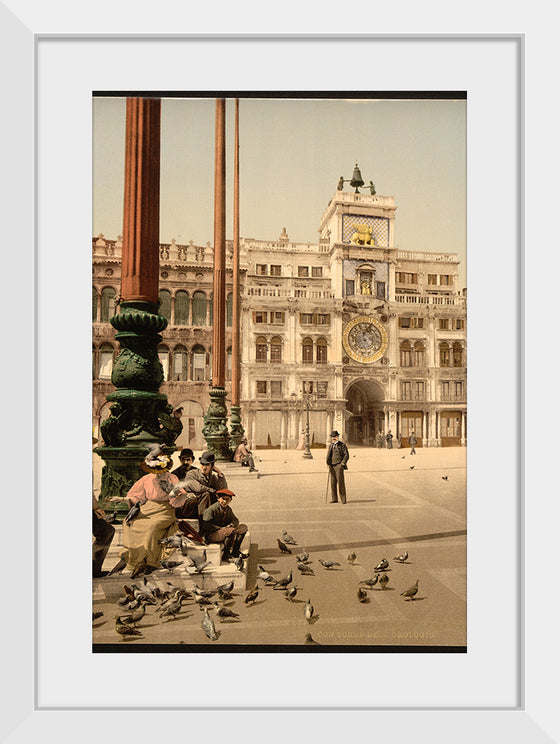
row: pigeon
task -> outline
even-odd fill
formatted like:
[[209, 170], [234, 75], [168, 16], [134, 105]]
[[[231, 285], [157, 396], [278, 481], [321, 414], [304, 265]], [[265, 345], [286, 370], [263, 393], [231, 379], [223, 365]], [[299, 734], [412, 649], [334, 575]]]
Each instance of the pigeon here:
[[181, 565], [182, 565], [183, 561], [162, 560], [161, 563], [162, 568], [168, 570], [171, 574], [175, 568]]
[[356, 560], [357, 557], [355, 552], [351, 552], [347, 557], [347, 561], [351, 564], [353, 564]]
[[287, 554], [291, 554], [292, 552], [286, 545], [286, 544], [279, 539], [277, 539], [278, 548], [280, 549], [281, 553]]
[[218, 587], [217, 591], [219, 598], [225, 601], [228, 600], [233, 599], [233, 597], [231, 593], [225, 589], [221, 587]]
[[357, 591], [357, 596], [360, 603], [362, 603], [366, 602], [367, 598], [368, 598], [367, 591], [361, 587], [359, 587]]
[[313, 639], [310, 633], [306, 633], [304, 644], [307, 645], [321, 645], [320, 643]]
[[235, 559], [234, 564], [239, 572], [243, 570], [245, 557], [244, 554], [241, 554]]
[[448, 476], [446, 475], [444, 475], [443, 477], [442, 475], [442, 479], [446, 481], [448, 480]]
[[102, 611], [92, 611], [92, 622], [93, 622], [98, 619], [104, 615], [104, 612]]
[[120, 558], [116, 565], [110, 570], [109, 575], [109, 576], [122, 573], [127, 564], [124, 558]]
[[400, 596], [404, 596], [407, 600], [413, 601], [416, 594], [417, 594], [418, 590], [418, 579], [417, 579], [415, 584], [406, 590], [402, 592]]
[[297, 544], [294, 538], [288, 533], [284, 530], [282, 535], [282, 539], [286, 544], [290, 544], [295, 545]]
[[122, 636], [124, 641], [126, 636], [138, 636], [142, 635], [141, 631], [137, 630], [131, 625], [122, 623], [117, 616], [115, 623], [115, 628], [116, 632]]
[[270, 573], [267, 572], [262, 565], [258, 565], [259, 570], [258, 577], [259, 578], [268, 583], [272, 583], [276, 584], [277, 583]]
[[194, 600], [199, 606], [204, 605], [212, 605], [213, 601], [208, 597], [203, 596], [199, 595], [194, 596]]
[[377, 584], [379, 576], [377, 574], [372, 578], [362, 580], [359, 582], [366, 585], [370, 588], [372, 588]]
[[408, 468], [412, 470], [413, 469], [414, 469], [415, 466], [413, 465]]
[[206, 550], [203, 550], [201, 555], [196, 554], [188, 557], [189, 563], [185, 570], [189, 573], [202, 573], [203, 569], [207, 567], [211, 562], [207, 558]]
[[389, 564], [388, 560], [384, 557], [374, 569], [376, 571], [380, 571], [384, 570], [388, 568]]
[[171, 617], [174, 619], [179, 613], [181, 609], [183, 598], [179, 596], [178, 598], [167, 603], [161, 610], [159, 614], [159, 618], [167, 617]]
[[313, 569], [309, 566], [303, 563], [298, 562], [296, 565], [297, 565], [297, 569], [304, 575], [314, 575], [314, 573]]
[[304, 608], [304, 615], [307, 621], [310, 622], [313, 616], [314, 612], [314, 608], [309, 598]]
[[323, 567], [327, 569], [331, 569], [334, 566], [340, 566], [340, 563], [334, 561], [328, 560], [319, 560], [319, 561]]
[[142, 590], [135, 584], [132, 584], [131, 587], [132, 591], [136, 600], [143, 601], [149, 604], [156, 604], [157, 602], [156, 598], [150, 593]]
[[177, 534], [163, 538], [158, 540], [158, 544], [163, 545], [169, 547], [181, 548], [183, 536], [178, 533]]
[[134, 593], [131, 587], [127, 585], [123, 585], [123, 593], [117, 600], [117, 604], [123, 607], [127, 605], [135, 598]]
[[129, 524], [137, 516], [140, 511], [140, 503], [136, 502], [132, 506], [127, 514], [124, 519], [124, 523]]
[[293, 600], [297, 593], [297, 587], [293, 586], [288, 589], [285, 593], [286, 598], [290, 601], [294, 601]]
[[259, 590], [257, 585], [255, 585], [255, 586], [244, 599], [245, 604], [254, 603], [258, 596]]
[[275, 586], [273, 587], [276, 589], [285, 589], [292, 582], [293, 576], [292, 571], [291, 570], [288, 575], [282, 579], [281, 579], [277, 581]]
[[145, 592], [150, 594], [156, 598], [161, 598], [161, 590], [156, 585], [151, 582], [144, 576], [143, 579], [143, 588]]
[[234, 581], [232, 580], [225, 584], [221, 585], [217, 587], [218, 593], [221, 589], [222, 590], [226, 592], [229, 593], [233, 590], [234, 586]]
[[308, 563], [309, 561], [309, 556], [304, 547], [302, 554], [297, 555], [296, 558], [299, 562], [304, 563]]
[[146, 603], [141, 601], [138, 608], [129, 612], [129, 613], [122, 615], [118, 615], [119, 622], [126, 624], [131, 624], [135, 626], [144, 616], [146, 611]]
[[198, 595], [196, 596], [201, 596], [206, 598], [214, 596], [217, 593], [217, 589], [202, 589], [195, 584], [193, 590], [194, 594]]
[[387, 574], [383, 574], [379, 579], [379, 583], [382, 589], [386, 589], [385, 588], [389, 581], [389, 578]]
[[404, 563], [407, 559], [408, 557], [408, 553], [406, 550], [402, 555], [394, 557], [394, 560], [400, 563]]
[[401, 455], [401, 459], [405, 459], [405, 458], [404, 454], [402, 457]]
[[204, 611], [204, 616], [201, 622], [201, 626], [204, 632], [209, 639], [213, 641], [217, 639], [217, 635], [215, 629], [214, 623], [211, 617], [209, 616], [207, 607]]
[[239, 614], [228, 608], [224, 606], [219, 606], [218, 602], [214, 602], [214, 606], [217, 614], [221, 619], [222, 622], [224, 618], [232, 617], [233, 618], [238, 618]]

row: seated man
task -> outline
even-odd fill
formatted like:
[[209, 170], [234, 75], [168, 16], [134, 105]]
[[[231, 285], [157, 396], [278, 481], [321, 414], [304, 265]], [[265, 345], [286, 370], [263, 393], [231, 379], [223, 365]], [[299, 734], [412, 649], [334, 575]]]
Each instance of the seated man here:
[[222, 558], [228, 561], [231, 557], [235, 558], [240, 555], [240, 546], [248, 529], [246, 524], [241, 524], [229, 505], [235, 495], [231, 490], [221, 489], [216, 492], [217, 502], [208, 507], [203, 515], [201, 526], [202, 533], [207, 543], [223, 543], [224, 550]]
[[106, 521], [106, 517], [105, 513], [98, 503], [94, 495], [92, 495], [93, 500], [92, 519], [92, 531], [94, 539], [92, 550], [92, 574], [94, 579], [105, 576], [110, 572], [102, 570], [103, 563], [107, 554], [115, 533], [115, 529], [113, 525]]
[[191, 470], [197, 468], [193, 465], [194, 459], [194, 454], [192, 449], [188, 448], [183, 448], [180, 453], [179, 458], [181, 464], [176, 469], [172, 471], [172, 474], [177, 476], [181, 482], [184, 479], [187, 473]]
[[216, 503], [216, 491], [227, 487], [227, 481], [222, 472], [215, 467], [215, 454], [206, 450], [200, 457], [201, 468], [191, 468], [186, 474], [184, 479], [180, 482], [183, 486], [184, 491], [187, 495], [187, 499], [184, 505], [176, 509], [175, 513], [176, 519], [199, 519], [199, 525], [204, 511], [212, 504]]
[[249, 466], [249, 472], [253, 472], [256, 471], [253, 455], [251, 451], [247, 448], [247, 438], [243, 438], [240, 443], [236, 449], [233, 460], [235, 462], [239, 462], [244, 466]]

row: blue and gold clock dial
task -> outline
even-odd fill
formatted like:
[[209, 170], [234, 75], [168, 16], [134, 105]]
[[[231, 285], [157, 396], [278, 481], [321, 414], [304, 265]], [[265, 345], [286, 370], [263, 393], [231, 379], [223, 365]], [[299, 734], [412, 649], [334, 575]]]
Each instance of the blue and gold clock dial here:
[[369, 363], [379, 360], [384, 354], [388, 345], [388, 337], [384, 327], [376, 318], [368, 316], [358, 316], [347, 323], [343, 330], [343, 346], [350, 358], [361, 363]]

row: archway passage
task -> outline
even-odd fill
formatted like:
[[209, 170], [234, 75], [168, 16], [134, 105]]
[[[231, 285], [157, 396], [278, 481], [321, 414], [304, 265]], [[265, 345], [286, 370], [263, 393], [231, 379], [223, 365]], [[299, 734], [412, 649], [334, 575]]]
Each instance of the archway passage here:
[[346, 438], [349, 444], [355, 446], [374, 446], [376, 442], [376, 437], [379, 432], [385, 435], [385, 416], [383, 408], [384, 398], [383, 388], [373, 380], [358, 380], [349, 386], [346, 393]]

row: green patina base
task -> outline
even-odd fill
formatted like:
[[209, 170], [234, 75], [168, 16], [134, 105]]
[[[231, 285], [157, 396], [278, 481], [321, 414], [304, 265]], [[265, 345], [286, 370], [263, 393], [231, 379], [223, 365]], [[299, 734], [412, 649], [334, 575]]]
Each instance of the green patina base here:
[[232, 404], [230, 410], [230, 437], [229, 444], [232, 455], [234, 455], [238, 446], [246, 434], [241, 422], [241, 406]]
[[[102, 474], [101, 494], [98, 500], [104, 509], [120, 512], [107, 500], [113, 496], [125, 496], [131, 485], [143, 475], [140, 464], [148, 452], [149, 446], [155, 443], [163, 445], [165, 454], [172, 454], [175, 450], [174, 442], [182, 431], [181, 421], [173, 415], [173, 409], [159, 389], [163, 379], [163, 369], [158, 357], [157, 348], [162, 339], [159, 334], [167, 325], [167, 319], [157, 314], [158, 304], [145, 302], [121, 302], [119, 313], [109, 321], [117, 331], [115, 337], [122, 347], [113, 367], [111, 380], [116, 389], [106, 397], [112, 403], [109, 417], [103, 421], [100, 427], [104, 445], [93, 449], [105, 462]], [[126, 513], [128, 509], [126, 505], [119, 510]]]
[[213, 387], [209, 393], [211, 400], [208, 410], [204, 417], [204, 424], [202, 429], [202, 433], [206, 441], [208, 449], [214, 453], [217, 461], [232, 461], [233, 455], [230, 449], [230, 441], [229, 432], [226, 424], [227, 420], [227, 409], [225, 403], [226, 392], [224, 388], [218, 387]]

